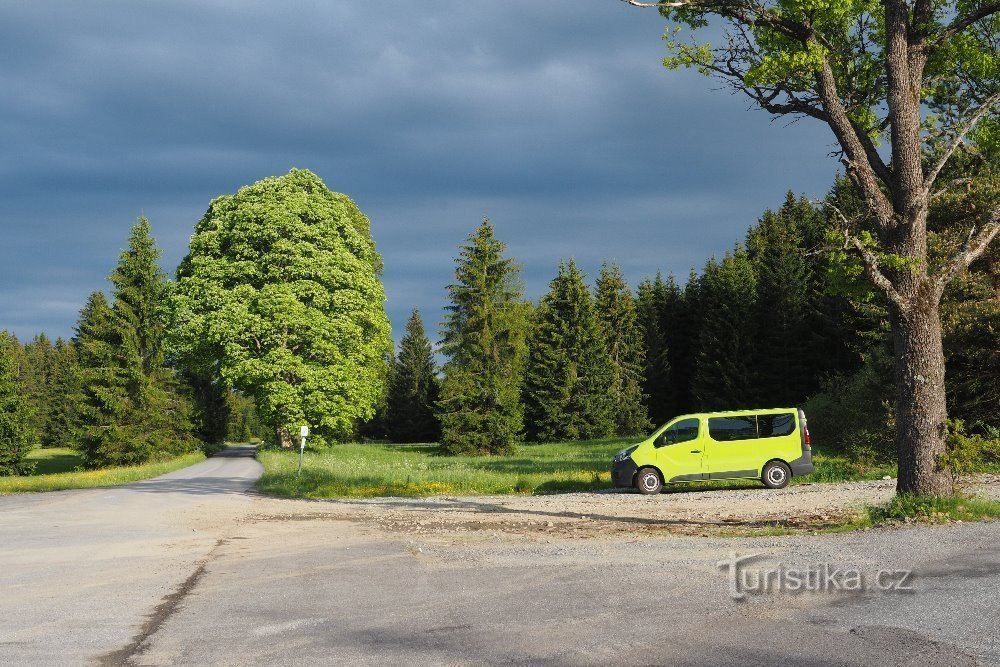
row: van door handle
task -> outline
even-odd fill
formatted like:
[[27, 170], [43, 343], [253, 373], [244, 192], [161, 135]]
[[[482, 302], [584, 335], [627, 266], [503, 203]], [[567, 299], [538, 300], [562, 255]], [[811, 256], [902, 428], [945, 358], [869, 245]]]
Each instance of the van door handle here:
[[690, 453], [701, 453], [701, 450], [691, 450]]

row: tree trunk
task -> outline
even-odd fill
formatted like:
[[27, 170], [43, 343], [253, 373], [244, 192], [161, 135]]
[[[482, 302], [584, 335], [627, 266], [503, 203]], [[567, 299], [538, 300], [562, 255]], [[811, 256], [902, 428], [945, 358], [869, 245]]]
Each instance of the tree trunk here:
[[946, 419], [945, 366], [939, 305], [939, 297], [924, 281], [921, 290], [910, 299], [906, 308], [890, 304], [890, 315], [895, 353], [896, 409], [896, 440], [898, 460], [897, 492], [939, 496], [953, 493], [952, 476], [939, 465], [939, 456], [945, 452]]
[[277, 438], [279, 443], [283, 449], [291, 449], [294, 445], [290, 432], [287, 427], [277, 427]]

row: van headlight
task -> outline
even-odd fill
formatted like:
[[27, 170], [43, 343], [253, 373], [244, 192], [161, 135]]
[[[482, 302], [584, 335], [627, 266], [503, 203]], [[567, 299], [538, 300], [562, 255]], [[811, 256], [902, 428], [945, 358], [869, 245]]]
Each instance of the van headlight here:
[[616, 454], [613, 460], [614, 463], [619, 463], [624, 461], [637, 449], [637, 445], [629, 448], [621, 450], [618, 454]]

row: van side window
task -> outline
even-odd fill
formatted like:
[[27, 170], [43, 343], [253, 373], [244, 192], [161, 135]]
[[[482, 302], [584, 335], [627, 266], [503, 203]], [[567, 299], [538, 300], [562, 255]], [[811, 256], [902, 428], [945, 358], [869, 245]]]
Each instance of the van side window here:
[[668, 427], [657, 439], [656, 446], [662, 446], [671, 445], [698, 439], [699, 420], [696, 418], [691, 418], [682, 420]]
[[795, 422], [794, 415], [790, 413], [782, 414], [757, 415], [759, 438], [788, 436], [795, 431]]
[[758, 439], [756, 418], [752, 416], [733, 417], [713, 417], [708, 419], [709, 434], [713, 440], [724, 442], [738, 440]]

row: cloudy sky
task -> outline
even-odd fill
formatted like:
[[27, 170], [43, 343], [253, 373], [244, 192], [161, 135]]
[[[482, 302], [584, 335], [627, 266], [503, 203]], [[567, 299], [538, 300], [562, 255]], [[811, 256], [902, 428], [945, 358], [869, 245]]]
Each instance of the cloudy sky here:
[[164, 251], [163, 267], [171, 273], [185, 251], [192, 228], [213, 197], [294, 167], [313, 169], [332, 189], [349, 194], [372, 219], [374, 237], [385, 260], [388, 307], [397, 339], [410, 309], [419, 305], [431, 330], [440, 319], [457, 247], [486, 214], [522, 265], [529, 296], [542, 294], [560, 259], [574, 257], [592, 276], [606, 258], [618, 260], [632, 284], [660, 270], [681, 275], [731, 247], [765, 208], [780, 205], [785, 190], [822, 197], [836, 170], [829, 131], [811, 122], [776, 122], [694, 72], [670, 72], [661, 67], [663, 20], [655, 13], [608, 0], [271, 1], [239, 0], [5, 2], [0, 9], [0, 80], [4, 93], [0, 98], [0, 325], [26, 338], [41, 330], [66, 337], [88, 292], [107, 288], [106, 280], [137, 216], [146, 214]]

